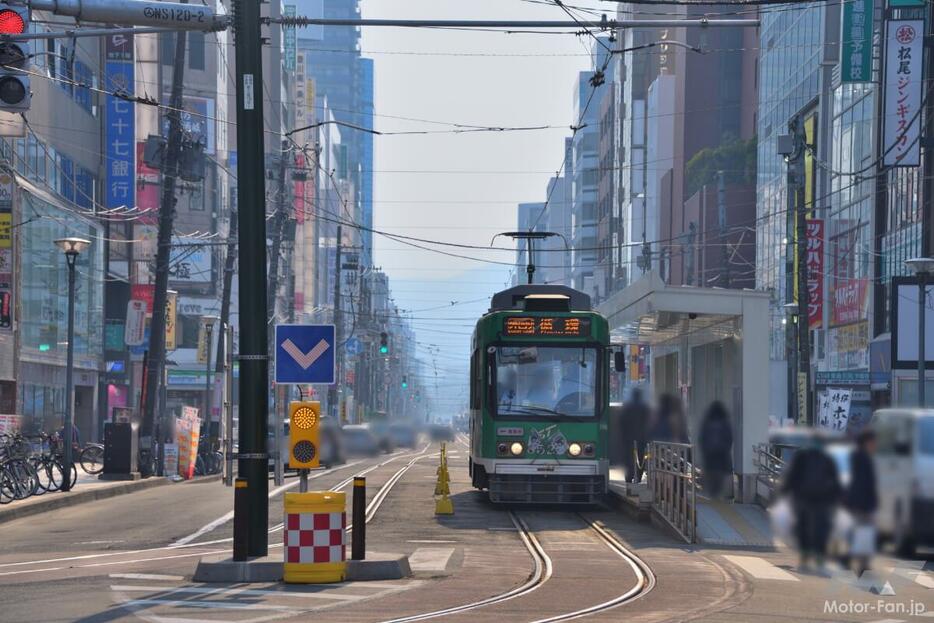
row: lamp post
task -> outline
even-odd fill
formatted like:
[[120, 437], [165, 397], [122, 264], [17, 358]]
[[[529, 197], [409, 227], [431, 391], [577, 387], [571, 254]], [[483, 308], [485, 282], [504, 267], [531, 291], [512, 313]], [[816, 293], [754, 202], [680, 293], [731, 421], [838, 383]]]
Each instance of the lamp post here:
[[905, 261], [906, 265], [917, 275], [919, 287], [919, 302], [918, 309], [919, 321], [918, 338], [919, 342], [918, 363], [918, 404], [921, 408], [925, 407], [925, 369], [926, 365], [925, 342], [925, 331], [926, 291], [928, 278], [934, 271], [934, 258], [914, 258]]
[[796, 424], [800, 424], [801, 416], [798, 398], [798, 368], [799, 354], [796, 347], [798, 343], [798, 317], [799, 307], [796, 302], [789, 302], [782, 307], [787, 317], [781, 320], [786, 327], [786, 343], [790, 358], [788, 375], [791, 399], [791, 413]]
[[74, 327], [75, 303], [75, 266], [78, 255], [90, 246], [90, 241], [79, 238], [72, 237], [55, 240], [55, 244], [65, 255], [68, 268], [68, 296], [66, 381], [65, 418], [63, 429], [63, 471], [64, 475], [61, 491], [68, 492], [71, 487], [71, 476], [73, 463], [72, 448], [73, 426], [73, 408], [74, 402], [73, 393]]
[[211, 422], [211, 360], [212, 336], [215, 323], [219, 322], [218, 316], [206, 316], [202, 318], [205, 324], [206, 342], [205, 351], [205, 369], [206, 373], [204, 411], [204, 417], [202, 427], [211, 428]]

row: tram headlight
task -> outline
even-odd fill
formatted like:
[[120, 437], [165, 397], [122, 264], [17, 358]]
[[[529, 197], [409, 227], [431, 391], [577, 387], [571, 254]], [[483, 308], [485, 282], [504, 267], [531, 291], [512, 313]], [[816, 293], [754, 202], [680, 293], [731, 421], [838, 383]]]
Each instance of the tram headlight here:
[[510, 447], [510, 451], [514, 456], [518, 456], [522, 454], [524, 450], [523, 444], [519, 442], [513, 442]]
[[568, 454], [572, 457], [576, 457], [580, 456], [583, 450], [581, 444], [576, 442], [572, 442], [568, 447]]

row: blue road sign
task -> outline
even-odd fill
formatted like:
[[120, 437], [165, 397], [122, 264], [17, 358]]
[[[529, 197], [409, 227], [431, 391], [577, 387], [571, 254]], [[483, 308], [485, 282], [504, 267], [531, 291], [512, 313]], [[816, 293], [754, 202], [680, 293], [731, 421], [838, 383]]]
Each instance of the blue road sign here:
[[276, 346], [275, 369], [275, 382], [281, 384], [317, 383], [328, 384], [335, 384], [335, 366], [336, 358], [335, 329], [334, 325], [277, 325], [275, 333]]
[[345, 346], [347, 353], [352, 356], [357, 355], [361, 353], [363, 349], [363, 345], [359, 339], [355, 337], [351, 337], [347, 342]]

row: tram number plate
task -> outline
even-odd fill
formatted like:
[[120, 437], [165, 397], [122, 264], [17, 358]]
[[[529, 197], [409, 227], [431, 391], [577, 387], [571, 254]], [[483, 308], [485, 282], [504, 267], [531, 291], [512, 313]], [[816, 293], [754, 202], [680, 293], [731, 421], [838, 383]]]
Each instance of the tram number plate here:
[[497, 427], [497, 436], [512, 436], [514, 437], [523, 436], [524, 432], [521, 427]]
[[590, 326], [590, 320], [585, 318], [563, 317], [523, 317], [515, 316], [506, 318], [504, 324], [504, 334], [518, 336], [580, 336], [589, 334]]

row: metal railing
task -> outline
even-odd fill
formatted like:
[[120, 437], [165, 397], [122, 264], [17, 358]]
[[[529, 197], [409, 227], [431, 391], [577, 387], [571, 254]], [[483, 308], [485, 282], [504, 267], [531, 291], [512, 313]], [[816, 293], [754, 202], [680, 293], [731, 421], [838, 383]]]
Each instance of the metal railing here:
[[775, 491], [779, 489], [786, 462], [775, 453], [782, 451], [769, 444], [761, 443], [754, 446], [753, 462], [757, 469], [756, 488], [756, 496], [760, 503], [767, 505], [774, 499]]
[[697, 470], [694, 464], [691, 444], [661, 442], [651, 442], [649, 446], [648, 467], [648, 481], [652, 496], [652, 510], [689, 543], [696, 543], [697, 527]]

